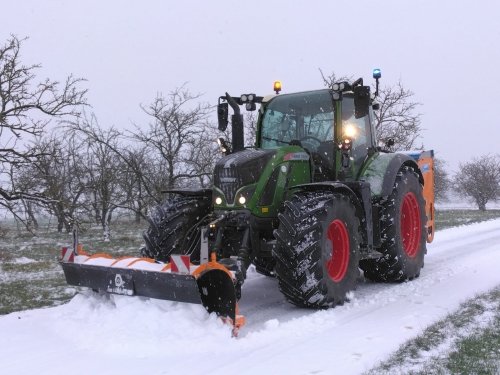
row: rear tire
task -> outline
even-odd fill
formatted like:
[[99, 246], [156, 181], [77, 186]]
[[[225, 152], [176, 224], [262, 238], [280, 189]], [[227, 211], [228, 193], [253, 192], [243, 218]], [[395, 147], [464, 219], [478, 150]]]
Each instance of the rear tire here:
[[413, 169], [405, 167], [397, 176], [392, 193], [387, 198], [380, 202], [380, 218], [381, 246], [379, 250], [383, 255], [381, 258], [364, 260], [360, 261], [360, 266], [367, 278], [374, 281], [402, 281], [418, 277], [423, 266], [426, 249], [426, 225], [425, 202], [423, 198], [422, 186], [417, 175]]
[[334, 306], [347, 300], [347, 294], [355, 289], [358, 276], [359, 250], [360, 237], [359, 230], [359, 221], [355, 214], [355, 207], [346, 196], [326, 191], [317, 191], [313, 192], [300, 192], [284, 203], [284, 211], [279, 216], [280, 225], [275, 232], [276, 244], [273, 253], [276, 263], [275, 269], [281, 291], [291, 303], [303, 307], [322, 308]]
[[168, 261], [171, 254], [185, 254], [191, 256], [191, 262], [198, 263], [200, 258], [200, 227], [204, 225], [207, 221], [208, 216], [211, 212], [211, 199], [207, 196], [187, 196], [178, 195], [167, 199], [160, 205], [154, 208], [148, 219], [150, 225], [147, 231], [143, 235], [145, 242], [145, 247], [141, 249], [142, 256], [165, 262]]

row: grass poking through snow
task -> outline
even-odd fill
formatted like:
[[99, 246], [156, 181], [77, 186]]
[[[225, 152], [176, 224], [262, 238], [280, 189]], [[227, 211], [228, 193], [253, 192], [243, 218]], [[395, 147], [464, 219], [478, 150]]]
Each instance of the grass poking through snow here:
[[440, 230], [461, 225], [476, 223], [493, 219], [500, 217], [500, 210], [488, 210], [483, 212], [478, 210], [468, 210], [463, 209], [459, 210], [436, 210], [435, 217], [436, 230]]
[[[62, 246], [71, 247], [73, 237], [69, 234], [50, 231], [40, 231], [36, 237], [19, 231], [14, 227], [9, 227], [3, 222], [4, 237], [0, 239], [0, 315], [16, 311], [49, 306], [54, 306], [65, 302], [74, 296], [76, 289], [66, 284], [61, 267], [58, 262]], [[142, 241], [141, 235], [143, 228], [130, 224], [117, 224], [112, 241], [107, 242], [102, 239], [102, 232], [99, 227], [89, 228], [80, 235], [80, 241], [84, 246], [85, 250], [92, 253], [99, 252], [106, 252], [117, 256], [124, 255], [138, 256]]]
[[379, 374], [412, 374], [416, 375], [439, 374], [500, 374], [500, 286], [489, 292], [478, 296], [462, 304], [459, 309], [445, 318], [427, 328], [421, 335], [405, 344], [388, 359], [366, 374], [372, 375]]

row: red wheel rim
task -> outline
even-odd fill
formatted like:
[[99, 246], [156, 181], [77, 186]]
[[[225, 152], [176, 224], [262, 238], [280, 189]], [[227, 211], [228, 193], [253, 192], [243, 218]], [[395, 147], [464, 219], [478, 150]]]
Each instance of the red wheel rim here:
[[404, 196], [401, 211], [401, 232], [404, 251], [408, 256], [412, 258], [416, 256], [419, 249], [419, 245], [420, 241], [422, 228], [421, 227], [420, 208], [416, 196], [413, 192], [409, 192]]
[[329, 277], [335, 282], [338, 282], [342, 280], [346, 274], [349, 262], [350, 252], [350, 244], [348, 232], [345, 224], [340, 220], [336, 219], [330, 223], [327, 233], [327, 237], [330, 241], [332, 246], [331, 253], [331, 257], [327, 262], [327, 269]]

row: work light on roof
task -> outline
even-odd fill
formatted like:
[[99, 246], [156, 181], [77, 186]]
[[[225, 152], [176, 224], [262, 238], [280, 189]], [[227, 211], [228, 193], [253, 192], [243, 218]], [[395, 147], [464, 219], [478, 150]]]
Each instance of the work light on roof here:
[[342, 82], [338, 83], [334, 83], [332, 86], [333, 91], [344, 91], [344, 90], [346, 87], [345, 82]]

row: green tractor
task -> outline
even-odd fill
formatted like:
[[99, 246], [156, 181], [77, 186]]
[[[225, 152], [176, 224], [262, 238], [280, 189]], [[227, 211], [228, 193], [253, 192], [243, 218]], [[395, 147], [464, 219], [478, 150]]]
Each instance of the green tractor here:
[[[433, 151], [392, 153], [378, 146], [373, 122], [380, 71], [375, 69], [376, 91], [373, 97], [363, 80], [336, 83], [329, 89], [277, 95], [263, 97], [252, 94], [233, 97], [228, 94], [219, 98], [218, 110], [219, 130], [225, 131], [229, 122], [229, 107], [233, 112], [231, 117], [232, 143], [219, 139], [224, 156], [215, 164], [212, 189], [190, 190], [169, 190], [165, 202], [154, 209], [150, 217], [150, 226], [144, 235], [143, 256], [168, 263], [172, 254], [187, 254], [194, 265], [206, 263], [209, 256], [234, 274], [237, 299], [248, 268], [253, 263], [258, 272], [277, 277], [281, 291], [290, 302], [299, 306], [321, 308], [342, 304], [355, 287], [362, 269], [366, 278], [377, 281], [403, 281], [418, 277], [423, 266], [427, 242], [432, 241], [434, 232]], [[242, 106], [251, 111], [255, 109], [260, 103], [255, 146], [244, 147]]]

